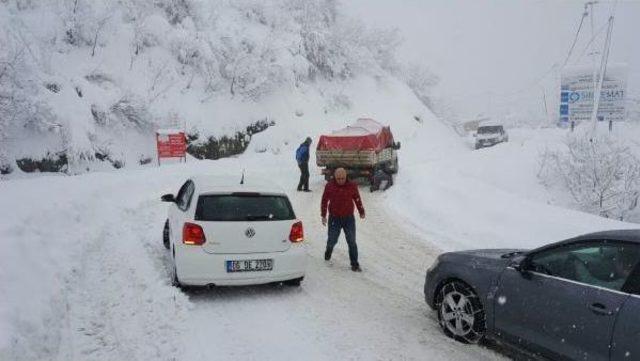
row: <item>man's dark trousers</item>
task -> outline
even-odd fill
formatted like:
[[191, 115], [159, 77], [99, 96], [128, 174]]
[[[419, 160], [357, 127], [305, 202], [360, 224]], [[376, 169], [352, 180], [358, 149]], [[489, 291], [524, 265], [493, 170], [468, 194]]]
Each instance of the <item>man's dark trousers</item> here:
[[358, 266], [358, 251], [356, 241], [356, 230], [355, 219], [353, 215], [342, 217], [338, 217], [330, 215], [328, 219], [328, 233], [327, 250], [331, 253], [338, 240], [341, 230], [344, 230], [346, 240], [348, 245], [350, 261], [352, 266]]
[[309, 173], [308, 162], [303, 162], [298, 164], [301, 172], [299, 183], [297, 189], [298, 190], [309, 190], [309, 178], [310, 174]]

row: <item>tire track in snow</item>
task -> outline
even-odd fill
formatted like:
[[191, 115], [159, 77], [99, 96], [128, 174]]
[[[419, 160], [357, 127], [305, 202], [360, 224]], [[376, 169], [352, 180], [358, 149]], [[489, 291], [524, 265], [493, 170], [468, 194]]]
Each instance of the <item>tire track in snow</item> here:
[[[408, 224], [386, 212], [381, 206], [382, 193], [369, 193], [367, 187], [360, 188], [367, 215], [365, 220], [357, 220], [357, 239], [359, 250], [359, 260], [365, 272], [354, 275], [349, 268], [348, 248], [342, 234], [330, 262], [324, 262], [323, 257], [326, 241], [326, 227], [321, 225], [319, 207], [324, 182], [316, 182], [312, 196], [292, 194], [292, 198], [307, 227], [310, 249], [310, 272], [322, 275], [318, 278], [324, 291], [314, 294], [323, 294], [332, 300], [337, 300], [335, 308], [356, 303], [349, 308], [349, 315], [355, 321], [352, 327], [356, 330], [362, 324], [368, 324], [370, 332], [367, 342], [377, 355], [376, 359], [422, 359], [425, 352], [433, 352], [432, 359], [494, 359], [499, 356], [483, 348], [468, 350], [444, 336], [440, 331], [433, 315], [424, 301], [423, 290], [425, 271], [440, 251]], [[335, 319], [329, 326], [336, 322], [345, 323]]]
[[217, 355], [222, 359], [271, 360], [297, 360], [301, 358], [319, 360], [493, 360], [503, 358], [482, 347], [467, 347], [447, 338], [441, 332], [422, 295], [424, 272], [439, 251], [403, 222], [392, 222], [392, 218], [379, 205], [378, 193], [372, 195], [362, 192], [368, 216], [365, 221], [357, 221], [360, 258], [364, 273], [354, 273], [350, 270], [346, 244], [343, 234], [330, 262], [325, 262], [323, 257], [326, 240], [326, 227], [321, 226], [319, 207], [324, 182], [313, 182], [313, 193], [290, 192], [290, 197], [299, 218], [303, 220], [309, 257], [307, 274], [300, 289], [266, 286], [212, 289], [188, 292], [194, 307], [191, 311], [189, 334], [207, 336], [195, 337], [193, 343], [199, 354], [189, 359], [207, 360], [210, 355]]

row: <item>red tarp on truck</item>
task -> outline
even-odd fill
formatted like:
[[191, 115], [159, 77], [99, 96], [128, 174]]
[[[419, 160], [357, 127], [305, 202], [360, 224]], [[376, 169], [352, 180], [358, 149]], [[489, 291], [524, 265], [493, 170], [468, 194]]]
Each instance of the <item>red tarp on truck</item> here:
[[342, 129], [334, 131], [331, 135], [321, 135], [317, 146], [317, 150], [373, 150], [377, 152], [392, 145], [394, 141], [389, 126], [385, 126], [372, 119], [366, 119], [360, 118], [354, 124]]

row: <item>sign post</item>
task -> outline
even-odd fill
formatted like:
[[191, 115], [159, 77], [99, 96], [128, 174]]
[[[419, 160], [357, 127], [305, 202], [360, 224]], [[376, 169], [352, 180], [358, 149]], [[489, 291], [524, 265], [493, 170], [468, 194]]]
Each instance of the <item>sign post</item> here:
[[181, 130], [171, 129], [160, 129], [156, 131], [156, 134], [158, 163], [159, 167], [161, 158], [179, 158], [186, 163], [186, 141], [185, 132]]
[[[561, 82], [560, 117], [560, 125], [577, 124], [592, 120], [594, 105], [594, 73], [588, 68], [576, 68], [565, 71], [562, 75]], [[626, 68], [621, 66], [613, 66], [608, 68], [602, 82], [599, 97], [595, 97], [598, 102], [596, 117], [597, 121], [624, 121], [626, 117], [625, 106], [626, 82]]]

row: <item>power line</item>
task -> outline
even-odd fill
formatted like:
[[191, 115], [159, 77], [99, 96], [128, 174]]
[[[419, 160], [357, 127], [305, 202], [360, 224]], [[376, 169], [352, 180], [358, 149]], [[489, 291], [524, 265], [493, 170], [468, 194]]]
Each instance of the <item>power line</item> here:
[[589, 13], [587, 9], [589, 5], [590, 6], [594, 7], [592, 6], [597, 2], [595, 1], [590, 1], [586, 3], [585, 2], [584, 9], [581, 19], [572, 44], [570, 48], [567, 56], [562, 66], [563, 67], [566, 65], [570, 58], [577, 42], [585, 18], [587, 17]]
[[459, 94], [458, 97], [481, 95], [488, 94], [492, 96], [497, 96], [505, 98], [510, 96], [522, 94], [534, 87], [539, 85], [545, 78], [556, 70], [562, 70], [566, 65], [572, 54], [575, 47], [584, 23], [584, 20], [589, 14], [588, 8], [590, 5], [593, 12], [593, 6], [599, 1], [589, 1], [584, 4], [584, 10], [582, 14], [578, 28], [574, 36], [574, 39], [565, 60], [561, 66], [557, 63], [552, 64], [550, 67], [532, 82], [516, 91], [496, 93], [488, 91], [471, 94]]
[[596, 39], [600, 36], [603, 31], [608, 28], [608, 23], [604, 23], [596, 32], [589, 41], [586, 45], [578, 58], [575, 63], [577, 63], [583, 58], [587, 51], [595, 40]]

